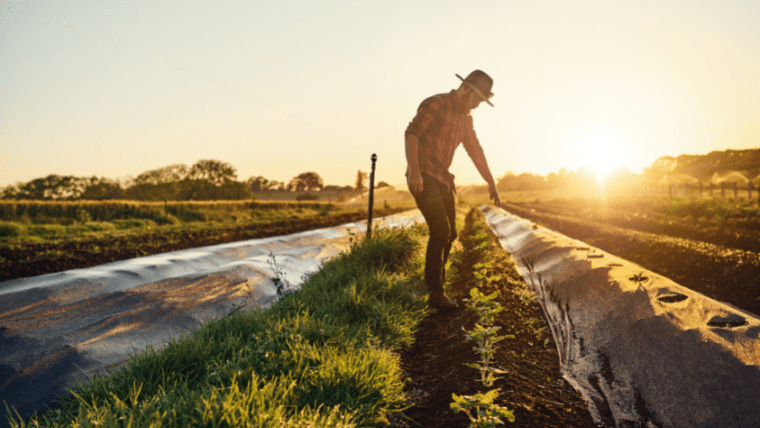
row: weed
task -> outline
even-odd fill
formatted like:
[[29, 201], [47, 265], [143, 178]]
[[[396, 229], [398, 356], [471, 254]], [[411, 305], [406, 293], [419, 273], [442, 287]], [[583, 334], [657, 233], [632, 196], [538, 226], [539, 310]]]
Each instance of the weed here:
[[274, 276], [272, 279], [272, 281], [275, 286], [278, 299], [282, 299], [286, 294], [292, 291], [290, 283], [285, 279], [286, 273], [282, 271], [281, 267], [277, 265], [276, 259], [276, 255], [272, 252], [270, 252], [267, 262], [272, 270]]

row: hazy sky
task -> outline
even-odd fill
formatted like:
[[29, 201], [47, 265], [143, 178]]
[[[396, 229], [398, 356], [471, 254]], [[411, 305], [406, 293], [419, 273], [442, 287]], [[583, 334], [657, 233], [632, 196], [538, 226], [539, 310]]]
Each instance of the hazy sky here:
[[[353, 184], [357, 169], [369, 170], [371, 152], [378, 155], [377, 180], [404, 184], [405, 159], [403, 133], [423, 98], [454, 89], [472, 69], [482, 69], [494, 77], [494, 109], [484, 103], [473, 113], [475, 128], [496, 178], [508, 171], [547, 174], [563, 167], [572, 172], [585, 163], [600, 168], [623, 164], [636, 173], [661, 156], [760, 147], [760, 3], [756, 1], [417, 1], [413, 0], [331, 1], [198, 1], [194, 0], [0, 1], [0, 187], [52, 174], [120, 178], [177, 163], [191, 165], [200, 159], [216, 159], [232, 163], [242, 180], [258, 175], [283, 182], [304, 171], [317, 171], [328, 184]], [[461, 147], [451, 168], [459, 184], [483, 182]]]

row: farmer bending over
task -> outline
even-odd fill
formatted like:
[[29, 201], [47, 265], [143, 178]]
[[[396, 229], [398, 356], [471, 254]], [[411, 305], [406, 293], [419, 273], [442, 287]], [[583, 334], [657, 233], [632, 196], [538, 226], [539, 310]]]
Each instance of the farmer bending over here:
[[493, 80], [484, 72], [476, 69], [464, 79], [456, 75], [462, 82], [458, 89], [425, 99], [419, 107], [416, 115], [407, 128], [405, 134], [406, 155], [408, 166], [406, 174], [408, 186], [429, 228], [429, 239], [426, 255], [425, 280], [430, 294], [428, 302], [429, 306], [443, 312], [454, 310], [459, 306], [444, 294], [445, 269], [452, 244], [457, 236], [455, 223], [454, 176], [448, 170], [451, 165], [456, 148], [462, 143], [480, 174], [489, 185], [490, 198], [499, 206], [500, 201], [495, 184], [482, 149], [474, 131], [471, 111], [484, 101], [493, 106], [489, 100], [493, 95], [491, 91]]

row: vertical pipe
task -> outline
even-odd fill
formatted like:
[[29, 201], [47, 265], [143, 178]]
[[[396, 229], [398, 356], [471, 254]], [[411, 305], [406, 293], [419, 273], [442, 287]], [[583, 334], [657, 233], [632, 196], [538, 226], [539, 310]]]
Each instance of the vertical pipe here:
[[369, 198], [367, 230], [366, 238], [368, 242], [371, 238], [372, 218], [373, 213], [374, 193], [374, 183], [375, 167], [377, 158], [376, 154], [373, 153], [371, 157], [371, 169], [369, 181]]

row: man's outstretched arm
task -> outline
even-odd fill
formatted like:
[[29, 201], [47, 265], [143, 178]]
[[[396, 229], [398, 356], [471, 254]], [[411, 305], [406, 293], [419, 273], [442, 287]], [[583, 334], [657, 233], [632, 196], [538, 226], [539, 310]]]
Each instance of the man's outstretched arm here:
[[495, 206], [500, 207], [500, 200], [496, 186], [483, 151], [478, 142], [471, 145], [465, 145], [465, 149], [482, 177], [489, 185], [489, 198], [494, 200]]

